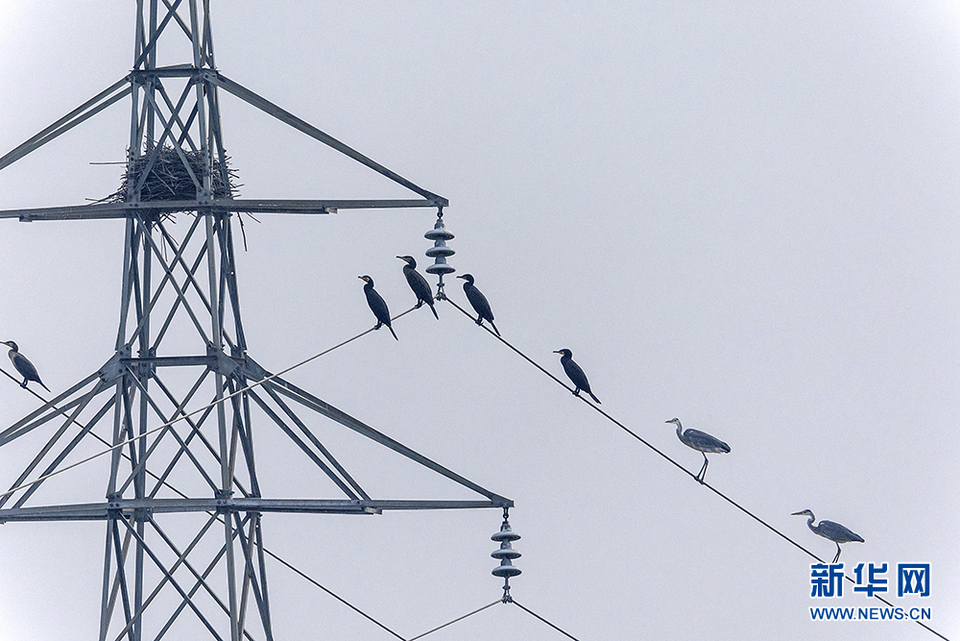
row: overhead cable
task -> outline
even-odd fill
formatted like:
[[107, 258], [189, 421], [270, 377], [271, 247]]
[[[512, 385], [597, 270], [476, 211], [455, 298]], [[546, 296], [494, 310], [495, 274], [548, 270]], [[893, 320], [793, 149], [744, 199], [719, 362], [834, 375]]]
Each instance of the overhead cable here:
[[[152, 429], [120, 442], [86, 458], [63, 467], [12, 488], [0, 494], [0, 498], [4, 497], [42, 482], [52, 477], [96, 459], [151, 434], [164, 430], [174, 424], [218, 405], [236, 396], [269, 382], [273, 379], [313, 361], [374, 331], [372, 326], [371, 328], [282, 370], [234, 391], [206, 405], [172, 419]], [[413, 311], [417, 307], [413, 307], [395, 316], [390, 320], [395, 320]], [[2, 372], [16, 382], [14, 377], [0, 367]], [[45, 399], [33, 390], [28, 390], [43, 401]], [[51, 405], [54, 409], [61, 410]]]
[[[786, 541], [821, 563], [826, 563], [820, 557], [761, 518], [716, 488], [697, 479], [699, 483]], [[690, 472], [674, 459], [662, 451], [595, 404], [588, 401], [585, 397], [577, 395], [578, 399], [597, 412], [625, 432], [686, 474], [696, 479], [696, 475]], [[519, 349], [511, 344], [488, 327], [481, 325], [479, 326], [541, 372], [569, 391], [575, 391]], [[948, 639], [919, 620], [914, 620], [917, 624], [945, 641], [949, 641]], [[473, 322], [473, 316], [452, 300], [445, 297], [447, 301]], [[875, 593], [870, 596], [879, 600], [888, 606], [893, 607], [892, 603]], [[850, 575], [844, 574], [845, 579], [850, 582], [857, 583]]]

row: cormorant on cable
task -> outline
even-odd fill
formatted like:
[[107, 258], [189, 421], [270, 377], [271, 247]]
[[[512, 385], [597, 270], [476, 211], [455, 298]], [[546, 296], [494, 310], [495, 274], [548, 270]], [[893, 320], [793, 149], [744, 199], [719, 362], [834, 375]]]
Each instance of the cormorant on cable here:
[[358, 277], [366, 282], [363, 288], [369, 306], [377, 319], [377, 323], [374, 329], [379, 329], [382, 325], [386, 325], [395, 339], [399, 340], [397, 336], [392, 328], [390, 315], [387, 304], [384, 300], [374, 288], [374, 282], [372, 278], [366, 274]]
[[498, 336], [501, 336], [494, 323], [494, 316], [486, 297], [474, 286], [474, 277], [470, 274], [464, 274], [456, 277], [465, 280], [463, 288], [468, 300], [478, 315], [476, 323], [481, 326], [483, 320], [487, 320]]
[[16, 343], [12, 341], [8, 341], [1, 343], [10, 347], [8, 355], [15, 368], [24, 379], [20, 386], [25, 389], [29, 381], [34, 381], [41, 385], [46, 391], [51, 392], [42, 382], [38, 374], [36, 367], [24, 356], [18, 352], [18, 347]]
[[403, 268], [404, 275], [409, 285], [417, 297], [417, 303], [416, 308], [421, 307], [424, 303], [428, 304], [435, 317], [439, 318], [434, 306], [434, 301], [431, 287], [424, 277], [420, 273], [416, 271], [416, 261], [412, 256], [396, 256], [407, 263]]
[[565, 348], [553, 352], [561, 354], [560, 360], [565, 372], [575, 386], [573, 394], [578, 396], [581, 389], [587, 392], [596, 403], [601, 404], [601, 401], [592, 393], [586, 376], [582, 369], [572, 359], [572, 354], [571, 350]]

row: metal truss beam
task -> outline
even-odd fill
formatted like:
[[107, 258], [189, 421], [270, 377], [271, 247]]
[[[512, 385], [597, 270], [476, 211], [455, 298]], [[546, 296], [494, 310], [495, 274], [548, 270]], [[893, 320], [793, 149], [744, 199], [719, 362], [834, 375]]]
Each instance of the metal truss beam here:
[[206, 80], [236, 96], [296, 129], [344, 154], [429, 200], [436, 206], [445, 206], [449, 204], [446, 199], [420, 187], [341, 142], [252, 91], [216, 72], [208, 72], [205, 76]]
[[15, 218], [23, 222], [46, 221], [119, 219], [135, 217], [137, 211], [174, 211], [191, 212], [199, 210], [208, 210], [214, 212], [226, 212], [268, 214], [335, 214], [339, 210], [361, 209], [437, 208], [436, 201], [426, 199], [305, 200], [265, 199], [215, 199], [210, 201], [188, 200], [129, 203], [107, 203], [84, 205], [0, 210], [0, 219]]
[[[227, 641], [273, 639], [261, 523], [263, 513], [376, 515], [388, 511], [510, 508], [514, 502], [480, 486], [280, 377], [271, 375], [249, 356], [241, 318], [231, 223], [241, 214], [334, 214], [341, 210], [443, 208], [448, 199], [426, 190], [215, 70], [208, 0], [138, 0], [132, 72], [0, 158], [0, 170], [129, 96], [131, 104], [125, 191], [108, 202], [69, 206], [1, 210], [0, 219], [39, 221], [125, 219], [120, 315], [114, 355], [97, 371], [0, 433], [0, 447], [27, 435], [40, 440], [38, 453], [24, 466], [0, 468], [15, 481], [0, 496], [0, 523], [48, 521], [106, 521], [99, 640], [140, 641], [179, 635], [181, 614], [192, 612], [209, 638]], [[233, 199], [220, 119], [221, 89], [419, 196], [405, 199]], [[348, 471], [312, 426], [328, 419], [453, 482], [458, 495], [466, 489], [475, 500], [379, 500], [364, 491], [357, 469]], [[254, 443], [266, 434], [289, 442], [330, 481], [335, 498], [262, 497]], [[92, 502], [57, 504], [45, 500], [55, 484], [45, 480], [102, 455], [110, 467]], [[185, 35], [193, 62], [157, 67], [158, 48]], [[154, 167], [181, 172], [174, 200], [152, 200], [159, 191], [146, 189], [148, 179], [165, 180]], [[189, 223], [176, 228], [168, 219], [184, 216]], [[99, 453], [89, 457], [89, 448], [96, 440]], [[265, 431], [255, 421], [280, 429]]]
[[119, 513], [126, 517], [133, 517], [137, 510], [144, 510], [152, 514], [211, 512], [244, 514], [250, 512], [279, 513], [348, 514], [364, 515], [379, 514], [385, 511], [446, 510], [499, 508], [513, 508], [514, 502], [508, 499], [484, 501], [480, 500], [369, 500], [233, 498], [229, 499], [209, 498], [205, 499], [152, 499], [111, 501], [100, 503], [57, 505], [10, 509], [0, 509], [0, 524], [9, 522], [106, 520], [113, 513]]
[[0, 170], [27, 155], [124, 98], [132, 93], [128, 78], [125, 77], [98, 94], [46, 128], [0, 158]]

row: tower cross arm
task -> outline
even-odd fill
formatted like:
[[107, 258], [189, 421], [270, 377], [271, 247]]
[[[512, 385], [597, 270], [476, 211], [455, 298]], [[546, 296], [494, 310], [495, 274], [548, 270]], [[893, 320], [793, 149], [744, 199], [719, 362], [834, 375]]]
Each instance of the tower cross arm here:
[[504, 508], [513, 507], [513, 501], [506, 499], [488, 501], [476, 500], [404, 500], [270, 499], [255, 497], [222, 499], [214, 498], [138, 499], [110, 501], [98, 503], [70, 504], [0, 509], [0, 524], [12, 522], [104, 520], [113, 514], [134, 515], [138, 512], [151, 514], [162, 513], [217, 512], [302, 513], [353, 514], [379, 514], [387, 510], [428, 510], [451, 509]]
[[216, 72], [211, 72], [205, 76], [208, 81], [270, 115], [368, 167], [429, 200], [434, 207], [443, 207], [449, 204], [447, 199], [424, 189], [317, 128], [252, 91]]
[[193, 211], [205, 210], [271, 214], [331, 214], [343, 209], [433, 208], [437, 206], [435, 201], [427, 199], [304, 200], [276, 199], [215, 199], [210, 201], [189, 200], [154, 201], [133, 203], [98, 203], [87, 205], [73, 205], [54, 207], [0, 210], [0, 219], [16, 218], [22, 222], [107, 219], [121, 219], [134, 216], [137, 211], [147, 212], [156, 210]]

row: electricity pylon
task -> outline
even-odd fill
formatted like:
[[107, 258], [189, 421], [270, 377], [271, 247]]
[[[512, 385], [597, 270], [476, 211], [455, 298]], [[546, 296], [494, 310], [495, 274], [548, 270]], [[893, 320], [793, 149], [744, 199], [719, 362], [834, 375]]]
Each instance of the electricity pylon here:
[[[209, 0], [137, 0], [133, 71], [0, 159], [0, 170], [123, 99], [130, 99], [130, 133], [123, 186], [111, 199], [88, 205], [0, 211], [0, 218], [41, 221], [117, 218], [125, 221], [120, 317], [114, 354], [101, 368], [0, 433], [0, 448], [29, 434], [44, 441], [38, 453], [0, 498], [0, 521], [103, 520], [106, 524], [99, 639], [185, 638], [205, 629], [213, 639], [273, 639], [261, 517], [270, 512], [369, 514], [394, 509], [509, 508], [512, 501], [477, 485], [259, 366], [247, 352], [235, 266], [233, 230], [240, 212], [323, 214], [341, 209], [426, 207], [442, 210], [447, 200], [418, 186], [221, 74], [214, 63]], [[220, 119], [219, 94], [223, 90], [409, 189], [419, 197], [401, 200], [235, 200]], [[477, 500], [382, 500], [370, 496], [310, 427], [327, 418], [481, 495]], [[261, 445], [265, 437], [283, 433], [332, 485], [338, 498], [295, 499], [263, 495], [255, 461], [254, 434]], [[85, 450], [110, 451], [103, 481], [104, 501], [63, 504], [45, 498], [55, 492], [53, 479]], [[187, 63], [158, 66], [161, 44], [165, 55], [183, 55]]]

